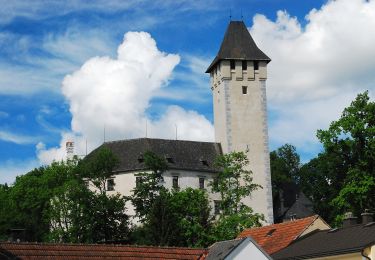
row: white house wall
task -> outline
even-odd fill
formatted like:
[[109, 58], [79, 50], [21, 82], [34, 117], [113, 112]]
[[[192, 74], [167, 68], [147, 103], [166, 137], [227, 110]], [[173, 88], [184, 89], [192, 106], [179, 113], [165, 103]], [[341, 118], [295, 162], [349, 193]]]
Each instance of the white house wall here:
[[[204, 177], [205, 179], [205, 188], [208, 192], [211, 207], [213, 213], [214, 205], [213, 200], [219, 200], [220, 198], [219, 194], [214, 194], [211, 192], [211, 187], [208, 186], [209, 184], [217, 174], [209, 172], [190, 171], [182, 170], [167, 170], [163, 175], [164, 181], [163, 185], [168, 189], [172, 189], [172, 181], [174, 176], [178, 176], [178, 183], [181, 190], [189, 187], [199, 189], [199, 178]], [[107, 195], [113, 195], [119, 193], [124, 196], [132, 196], [132, 191], [135, 187], [136, 183], [136, 174], [143, 171], [139, 171], [135, 172], [118, 173], [113, 176], [115, 185], [113, 191], [107, 191]], [[132, 204], [129, 201], [126, 206], [127, 206], [127, 214], [131, 216], [135, 216], [135, 210]]]

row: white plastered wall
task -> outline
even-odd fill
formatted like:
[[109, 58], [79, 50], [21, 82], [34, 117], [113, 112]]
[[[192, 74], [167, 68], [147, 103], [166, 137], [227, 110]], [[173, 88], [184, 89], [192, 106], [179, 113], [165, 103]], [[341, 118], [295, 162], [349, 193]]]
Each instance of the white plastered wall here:
[[[270, 165], [268, 142], [267, 109], [266, 90], [267, 68], [267, 63], [260, 61], [258, 70], [254, 70], [253, 62], [247, 62], [247, 70], [242, 70], [242, 61], [236, 61], [234, 70], [230, 70], [230, 60], [221, 60], [211, 73], [211, 88], [213, 93], [214, 113], [215, 135], [215, 141], [221, 143], [224, 153], [235, 151], [247, 151], [248, 158], [250, 163], [249, 168], [253, 173], [254, 183], [261, 185], [263, 188], [253, 192], [251, 196], [243, 201], [251, 207], [255, 212], [264, 214], [266, 222], [270, 224], [273, 223], [272, 190], [271, 186]], [[243, 94], [242, 88], [247, 87], [247, 94]]]

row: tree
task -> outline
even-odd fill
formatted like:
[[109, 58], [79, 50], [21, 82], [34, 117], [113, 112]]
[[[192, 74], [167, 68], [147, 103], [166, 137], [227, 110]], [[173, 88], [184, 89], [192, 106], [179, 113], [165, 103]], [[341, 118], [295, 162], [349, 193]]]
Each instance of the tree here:
[[119, 160], [108, 147], [101, 147], [93, 152], [86, 158], [81, 162], [79, 166], [81, 173], [82, 177], [86, 178], [91, 181], [91, 182], [99, 192], [101, 194], [106, 194], [106, 182], [109, 178], [113, 176], [113, 171], [119, 165]]
[[174, 246], [190, 247], [203, 247], [208, 246], [207, 242], [209, 231], [211, 227], [209, 199], [206, 191], [199, 189], [188, 188], [180, 191], [176, 190], [172, 191], [172, 195], [170, 199], [172, 211], [174, 212], [174, 218], [176, 222], [176, 241], [174, 242]]
[[108, 147], [102, 147], [95, 151], [79, 165], [78, 170], [86, 180], [93, 184], [95, 188], [93, 192], [91, 192], [90, 207], [91, 224], [89, 224], [91, 228], [91, 237], [94, 242], [111, 241], [127, 240], [129, 235], [128, 219], [125, 206], [127, 198], [119, 194], [111, 195], [107, 195], [106, 184], [107, 180], [113, 176], [114, 169], [118, 166], [119, 160]]
[[10, 224], [12, 219], [13, 219], [11, 215], [10, 198], [9, 199], [10, 187], [6, 184], [0, 184], [0, 242], [1, 240], [5, 240], [7, 239], [6, 234], [8, 229], [12, 227], [8, 224]]
[[73, 166], [71, 168], [59, 173], [61, 176], [65, 176], [65, 181], [54, 189], [53, 195], [50, 199], [50, 207], [48, 216], [50, 224], [50, 232], [48, 240], [73, 243], [82, 243], [93, 242], [92, 237], [92, 231], [91, 224], [93, 223], [92, 216], [92, 192], [87, 188], [86, 184], [77, 171], [77, 166], [78, 160], [68, 160], [65, 164]]
[[205, 243], [209, 228], [210, 222], [209, 216], [210, 210], [208, 197], [206, 191], [189, 188], [182, 190], [167, 190], [162, 184], [163, 178], [163, 174], [167, 169], [167, 164], [164, 159], [151, 152], [146, 152], [143, 157], [146, 167], [151, 172], [143, 172], [136, 175], [139, 178], [136, 186], [133, 191], [133, 195], [131, 199], [136, 211], [136, 215], [140, 218], [142, 225], [134, 229], [133, 242], [140, 244], [144, 244], [160, 246], [187, 246], [194, 247], [206, 245]]
[[[277, 218], [285, 212], [281, 212], [282, 206], [290, 206], [294, 203], [296, 196], [297, 188], [297, 184], [299, 184], [300, 178], [300, 169], [301, 167], [300, 158], [296, 151], [296, 148], [292, 145], [286, 144], [275, 150], [270, 153], [271, 178], [272, 182], [272, 187], [273, 203], [275, 223], [280, 220]], [[281, 205], [282, 202], [284, 205]], [[281, 195], [283, 196], [281, 199]]]
[[243, 203], [243, 199], [248, 196], [254, 191], [262, 186], [253, 183], [252, 172], [246, 169], [249, 162], [245, 153], [243, 152], [233, 152], [218, 157], [216, 161], [216, 166], [221, 169], [218, 175], [217, 182], [211, 184], [212, 190], [215, 192], [219, 192], [221, 199], [220, 204], [221, 212], [217, 221], [213, 227], [213, 241], [226, 240], [235, 238], [243, 229], [255, 226], [260, 226], [260, 221], [265, 219], [262, 214], [254, 213], [252, 209]]
[[[366, 92], [359, 94], [349, 107], [345, 108], [339, 120], [332, 122], [327, 130], [318, 130], [317, 135], [323, 145], [324, 150], [317, 158], [313, 160], [304, 167], [301, 175], [306, 194], [311, 196], [315, 205], [318, 206], [318, 213], [323, 215], [321, 211], [329, 216], [328, 221], [340, 220], [345, 211], [352, 211], [355, 215], [359, 216], [364, 209], [370, 209], [375, 210], [375, 102], [370, 102], [367, 90]], [[327, 212], [333, 212], [333, 214], [327, 214]]]
[[142, 172], [135, 175], [139, 178], [136, 186], [133, 190], [133, 196], [130, 198], [133, 205], [135, 207], [136, 215], [140, 220], [141, 222], [145, 222], [148, 215], [153, 205], [155, 200], [160, 193], [161, 190], [165, 189], [162, 185], [163, 177], [163, 173], [168, 169], [168, 165], [165, 159], [158, 156], [155, 153], [147, 151], [143, 156], [144, 163], [146, 168], [152, 172]]
[[358, 215], [366, 208], [375, 209], [375, 102], [370, 102], [367, 90], [366, 92], [359, 94], [349, 107], [345, 108], [339, 120], [332, 122], [328, 130], [318, 130], [317, 136], [323, 144], [326, 152], [330, 154], [338, 155], [342, 160], [343, 179], [336, 180], [343, 184], [336, 197], [332, 202], [333, 206], [338, 207], [341, 211], [349, 210]]

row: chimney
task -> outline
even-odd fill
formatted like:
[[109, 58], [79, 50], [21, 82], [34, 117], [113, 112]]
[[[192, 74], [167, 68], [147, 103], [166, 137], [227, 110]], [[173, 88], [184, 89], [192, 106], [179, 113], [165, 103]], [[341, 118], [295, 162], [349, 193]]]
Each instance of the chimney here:
[[374, 222], [373, 213], [370, 213], [370, 212], [367, 208], [364, 213], [361, 214], [362, 220], [362, 224], [364, 224], [364, 225], [369, 223]]
[[354, 217], [353, 213], [352, 212], [348, 212], [344, 214], [343, 226], [344, 228], [352, 226], [357, 224], [357, 217]]

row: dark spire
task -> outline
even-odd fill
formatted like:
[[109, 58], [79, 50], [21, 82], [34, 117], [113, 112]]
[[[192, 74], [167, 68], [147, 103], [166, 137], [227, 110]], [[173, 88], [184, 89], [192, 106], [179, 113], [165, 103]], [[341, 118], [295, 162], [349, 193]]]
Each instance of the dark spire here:
[[266, 61], [267, 63], [272, 60], [258, 48], [255, 43], [245, 25], [243, 21], [231, 21], [228, 27], [223, 40], [219, 51], [217, 55], [211, 64], [206, 71], [206, 74], [210, 72], [220, 60], [232, 60], [230, 59], [257, 61]]

